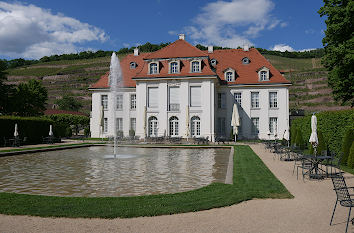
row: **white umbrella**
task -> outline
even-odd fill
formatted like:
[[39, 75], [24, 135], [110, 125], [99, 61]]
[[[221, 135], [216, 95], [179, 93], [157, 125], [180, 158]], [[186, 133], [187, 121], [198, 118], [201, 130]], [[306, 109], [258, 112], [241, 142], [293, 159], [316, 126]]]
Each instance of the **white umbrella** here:
[[186, 109], [186, 133], [187, 141], [190, 135], [190, 127], [189, 112], [189, 106], [187, 106]]
[[232, 116], [231, 125], [233, 128], [233, 135], [235, 135], [235, 142], [236, 140], [236, 136], [238, 133], [238, 128], [236, 127], [240, 126], [240, 119], [237, 105], [236, 104], [235, 102], [233, 106]]
[[144, 140], [146, 137], [146, 119], [147, 121], [146, 117], [147, 109], [145, 105], [144, 107], [143, 118], [143, 122], [144, 136]]
[[103, 134], [104, 120], [104, 109], [102, 104], [100, 107], [100, 126], [101, 136], [103, 139]]
[[19, 136], [17, 123], [15, 124], [14, 137], [18, 137]]
[[50, 125], [49, 136], [53, 136], [52, 125]]
[[315, 154], [316, 156], [316, 148], [318, 144], [317, 127], [317, 117], [314, 115], [312, 115], [311, 122], [311, 127], [312, 131], [311, 134], [309, 141], [313, 146]]

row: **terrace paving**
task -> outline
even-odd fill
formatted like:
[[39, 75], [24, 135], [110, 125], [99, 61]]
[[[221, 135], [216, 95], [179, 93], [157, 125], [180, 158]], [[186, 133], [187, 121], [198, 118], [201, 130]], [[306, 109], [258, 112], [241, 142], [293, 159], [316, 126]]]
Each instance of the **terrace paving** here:
[[[292, 175], [293, 162], [285, 162], [274, 159], [272, 153], [265, 150], [263, 144], [250, 144], [251, 148], [256, 152], [266, 165], [294, 196], [294, 199], [261, 199], [251, 200], [227, 207], [197, 212], [164, 216], [134, 218], [130, 219], [90, 219], [46, 218], [27, 216], [14, 216], [0, 215], [0, 232], [7, 232], [259, 232], [279, 232], [283, 233], [288, 232], [294, 233], [299, 232], [319, 233], [332, 232], [344, 232], [348, 209], [339, 206], [336, 212], [333, 226], [328, 226], [336, 197], [330, 179], [315, 181], [296, 179], [296, 175]], [[353, 186], [354, 180], [350, 174], [346, 174], [348, 186]], [[354, 228], [350, 223], [348, 232], [353, 232]]]

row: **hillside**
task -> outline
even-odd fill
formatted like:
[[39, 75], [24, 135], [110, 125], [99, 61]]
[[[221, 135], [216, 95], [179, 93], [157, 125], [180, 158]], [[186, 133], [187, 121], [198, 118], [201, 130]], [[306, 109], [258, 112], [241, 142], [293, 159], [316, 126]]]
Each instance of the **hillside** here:
[[[89, 85], [97, 81], [99, 77], [109, 71], [110, 57], [97, 58], [78, 60], [65, 60], [59, 61], [43, 62], [27, 66], [7, 70], [8, 76], [8, 83], [15, 84], [26, 81], [32, 78], [42, 80], [43, 84], [47, 89], [49, 98], [47, 108], [53, 108], [55, 100], [67, 93], [73, 96], [82, 103], [84, 107], [82, 111], [88, 113], [90, 112], [91, 104], [91, 94], [88, 89]], [[321, 65], [319, 58], [289, 58], [266, 54], [265, 57], [278, 69], [283, 72], [286, 78], [290, 80], [293, 84], [290, 88], [290, 108], [303, 109], [310, 111], [346, 109], [351, 107], [347, 106], [341, 106], [333, 100], [330, 89], [327, 84], [327, 72]], [[120, 59], [126, 55], [119, 55]]]

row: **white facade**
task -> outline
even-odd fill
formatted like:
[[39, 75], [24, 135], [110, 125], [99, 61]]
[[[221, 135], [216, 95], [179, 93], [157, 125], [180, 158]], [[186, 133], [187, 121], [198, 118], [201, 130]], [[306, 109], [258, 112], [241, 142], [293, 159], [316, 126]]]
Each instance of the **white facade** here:
[[[222, 67], [223, 58], [210, 49], [205, 57], [189, 58], [190, 59], [180, 58], [167, 59], [167, 63], [163, 63], [156, 59], [147, 59], [145, 54], [144, 60], [134, 60], [134, 64], [141, 67], [144, 63], [147, 67], [139, 69], [134, 77], [128, 77], [137, 83], [133, 86], [120, 89], [122, 97], [116, 107], [112, 106], [113, 100], [108, 87], [102, 87], [96, 86], [92, 87], [92, 109], [90, 127], [92, 137], [108, 137], [113, 135], [114, 130], [119, 130], [125, 136], [129, 136], [132, 132], [141, 139], [148, 137], [170, 136], [175, 137], [203, 137], [213, 141], [218, 137], [230, 138], [232, 128], [231, 119], [233, 104], [237, 103], [239, 110], [241, 124], [238, 135], [238, 139], [263, 139], [267, 140], [287, 138], [289, 134], [284, 132], [289, 131], [289, 97], [288, 88], [290, 83], [263, 58], [264, 65], [252, 68], [252, 61], [256, 60], [259, 53], [253, 49], [242, 51], [247, 57], [240, 55], [239, 64], [228, 67]], [[199, 75], [192, 71], [192, 62], [198, 59], [205, 64]], [[131, 58], [142, 56], [137, 51], [134, 55], [121, 62], [123, 69], [123, 76], [127, 69], [136, 69], [128, 66]], [[242, 81], [242, 75], [247, 77], [248, 73], [242, 73], [242, 67], [254, 69], [246, 72], [252, 72], [253, 81]], [[119, 120], [118, 129], [113, 129], [114, 121], [112, 111], [116, 111], [116, 116]], [[170, 73], [172, 61], [178, 63], [176, 75]], [[107, 96], [107, 102], [108, 109], [104, 109], [102, 118], [102, 99], [106, 98], [101, 96]], [[158, 68], [152, 74], [148, 66], [152, 63], [156, 63]], [[164, 76], [163, 72], [164, 68], [169, 70]], [[206, 67], [210, 75], [204, 75]], [[227, 58], [227, 51], [222, 51]], [[238, 49], [233, 51], [242, 53]], [[186, 67], [184, 72], [181, 67]], [[243, 62], [247, 58], [248, 62]], [[220, 67], [218, 71], [217, 63]]]

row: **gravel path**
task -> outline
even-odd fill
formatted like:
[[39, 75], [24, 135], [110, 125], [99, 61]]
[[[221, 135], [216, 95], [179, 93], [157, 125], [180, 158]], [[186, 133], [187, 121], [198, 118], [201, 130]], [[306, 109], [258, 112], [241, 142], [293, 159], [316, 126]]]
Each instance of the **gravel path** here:
[[[46, 218], [23, 216], [12, 216], [0, 215], [0, 232], [116, 232], [243, 232], [262, 232], [266, 233], [305, 232], [313, 233], [338, 232], [344, 232], [346, 217], [348, 212], [348, 208], [338, 207], [334, 220], [334, 226], [329, 226], [329, 222], [335, 201], [335, 196], [330, 179], [315, 181], [296, 179], [296, 175], [292, 175], [293, 162], [285, 162], [273, 159], [273, 155], [265, 150], [262, 144], [251, 144], [251, 148], [255, 151], [269, 168], [296, 198], [292, 199], [262, 199], [247, 201], [233, 206], [191, 213], [152, 217], [144, 217], [129, 219], [115, 219], [111, 220], [101, 219], [79, 219], [57, 218]], [[348, 179], [348, 186], [353, 186], [354, 179]], [[354, 232], [354, 226], [350, 225], [348, 232]]]

